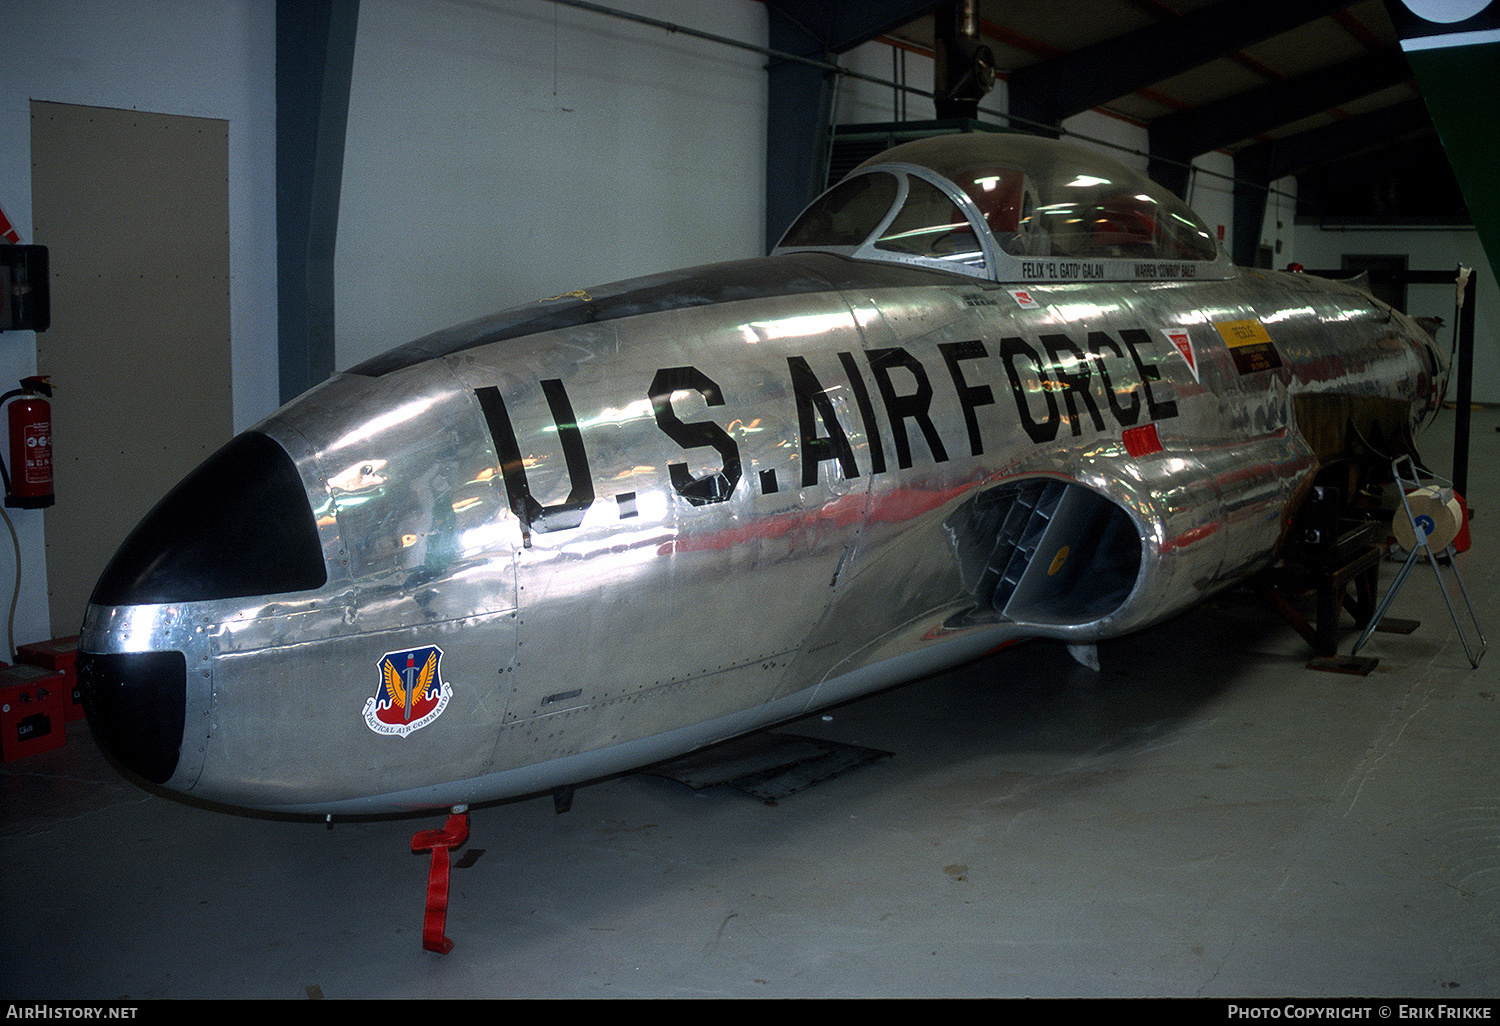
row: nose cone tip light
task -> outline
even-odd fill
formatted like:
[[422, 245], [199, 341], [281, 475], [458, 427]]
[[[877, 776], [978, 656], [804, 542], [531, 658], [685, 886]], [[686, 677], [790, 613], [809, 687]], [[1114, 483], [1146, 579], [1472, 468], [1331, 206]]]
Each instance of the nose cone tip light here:
[[133, 772], [154, 783], [165, 784], [176, 771], [183, 736], [186, 698], [186, 657], [178, 651], [102, 654], [79, 652], [78, 675], [81, 696], [89, 723], [102, 748]]

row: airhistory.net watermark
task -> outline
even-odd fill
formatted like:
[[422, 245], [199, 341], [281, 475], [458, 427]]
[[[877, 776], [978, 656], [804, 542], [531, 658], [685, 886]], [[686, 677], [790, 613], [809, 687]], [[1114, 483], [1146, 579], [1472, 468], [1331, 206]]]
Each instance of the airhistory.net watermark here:
[[36, 1003], [12, 1004], [7, 1005], [5, 1019], [32, 1019], [41, 1020], [64, 1019], [134, 1019], [139, 1008], [132, 1006], [110, 1006], [60, 1005]]

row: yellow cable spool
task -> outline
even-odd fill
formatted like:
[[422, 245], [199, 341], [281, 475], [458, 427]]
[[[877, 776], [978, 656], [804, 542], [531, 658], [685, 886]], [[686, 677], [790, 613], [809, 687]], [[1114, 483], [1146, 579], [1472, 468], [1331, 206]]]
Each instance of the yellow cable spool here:
[[1463, 509], [1452, 489], [1428, 486], [1407, 493], [1406, 502], [1411, 512], [1410, 520], [1404, 510], [1398, 510], [1393, 520], [1392, 532], [1401, 548], [1411, 551], [1419, 544], [1413, 526], [1413, 520], [1427, 535], [1428, 544], [1434, 552], [1441, 552], [1451, 544], [1463, 527]]

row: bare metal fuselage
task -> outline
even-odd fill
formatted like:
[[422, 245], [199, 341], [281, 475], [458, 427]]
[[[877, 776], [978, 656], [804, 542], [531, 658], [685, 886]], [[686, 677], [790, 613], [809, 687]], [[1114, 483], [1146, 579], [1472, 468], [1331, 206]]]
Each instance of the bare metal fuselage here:
[[[365, 812], [467, 803], [541, 790], [627, 769], [971, 659], [1008, 640], [1039, 635], [1086, 643], [1152, 624], [1267, 564], [1279, 542], [1292, 498], [1317, 463], [1293, 416], [1293, 396], [1312, 392], [1409, 401], [1414, 428], [1437, 407], [1444, 370], [1420, 329], [1355, 289], [1297, 275], [1245, 271], [1228, 280], [1004, 286], [960, 276], [802, 252], [566, 296], [445, 333], [327, 381], [256, 428], [290, 455], [313, 516], [325, 583], [281, 593], [132, 602], [127, 588], [90, 607], [80, 646], [86, 654], [181, 653], [183, 699], [177, 757], [154, 764], [167, 787], [242, 806], [320, 812]], [[381, 682], [389, 660], [420, 726], [380, 717]], [[1250, 323], [1270, 338], [1235, 352], [1219, 326]], [[411, 691], [431, 650], [442, 658], [419, 707]], [[1170, 339], [1187, 333], [1196, 369]]]

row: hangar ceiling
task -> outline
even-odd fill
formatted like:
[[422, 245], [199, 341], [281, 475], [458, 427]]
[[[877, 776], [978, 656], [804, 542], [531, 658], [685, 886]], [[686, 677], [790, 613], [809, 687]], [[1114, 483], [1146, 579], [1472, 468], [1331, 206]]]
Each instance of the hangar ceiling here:
[[[1071, 114], [1093, 107], [1146, 126], [1259, 94], [1268, 97], [1257, 120], [1242, 115], [1215, 146], [1232, 149], [1321, 127], [1418, 98], [1400, 54], [1396, 35], [1381, 0], [1365, 0], [1352, 4], [1312, 0], [1280, 5], [1256, 0], [1082, 0], [1064, 5], [1048, 0], [979, 0], [979, 29], [1013, 88], [1036, 93], [1064, 77], [1100, 81], [1093, 91], [1077, 87], [1068, 93], [1078, 101], [1059, 111], [1048, 111], [1043, 100], [1026, 97], [1038, 114]], [[934, 46], [932, 19], [923, 16], [886, 34], [930, 52]], [[1288, 84], [1305, 85], [1324, 102], [1295, 101]], [[1336, 89], [1327, 79], [1331, 71], [1340, 71], [1345, 83]], [[1108, 97], [1116, 84], [1132, 86], [1128, 92]], [[1267, 86], [1281, 86], [1272, 93], [1261, 93]]]
[[[997, 76], [1007, 82], [1012, 127], [1036, 131], [1092, 109], [1143, 127], [1149, 132], [1153, 177], [1181, 194], [1191, 158], [1217, 150], [1236, 157], [1237, 191], [1252, 191], [1288, 174], [1299, 176], [1299, 210], [1347, 218], [1463, 220], [1462, 201], [1382, 0], [1071, 0], [977, 0], [979, 38], [994, 53]], [[819, 45], [833, 55], [873, 38], [931, 55], [936, 48], [934, 12], [952, 3], [908, 0], [765, 0], [771, 16], [771, 47], [811, 56]], [[981, 112], [992, 113], [998, 105], [981, 101]], [[773, 71], [773, 117], [779, 96]]]

